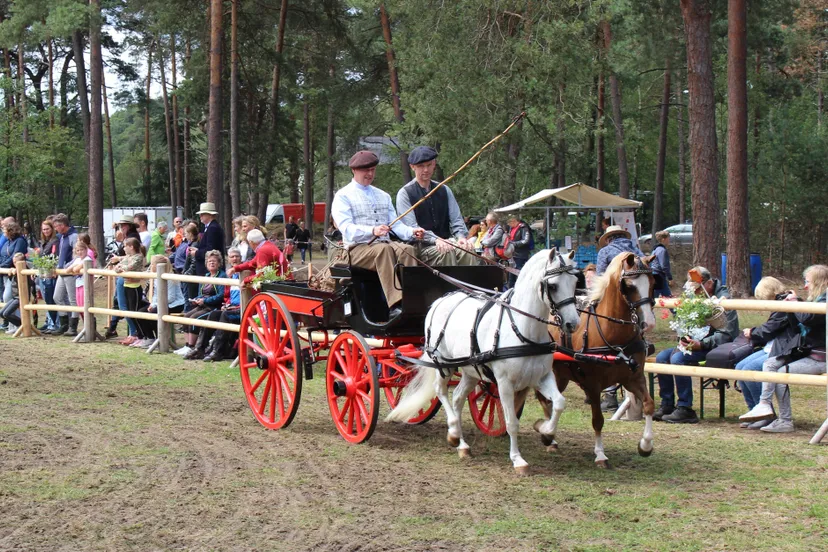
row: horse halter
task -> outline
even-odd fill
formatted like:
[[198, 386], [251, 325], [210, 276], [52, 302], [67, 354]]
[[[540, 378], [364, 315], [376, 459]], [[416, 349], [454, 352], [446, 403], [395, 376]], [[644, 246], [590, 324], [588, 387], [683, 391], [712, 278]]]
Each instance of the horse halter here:
[[560, 265], [558, 268], [548, 268], [543, 275], [540, 286], [542, 296], [546, 296], [550, 305], [553, 316], [556, 320], [561, 319], [557, 312], [564, 307], [571, 304], [575, 304], [576, 301], [574, 295], [556, 303], [552, 295], [553, 291], [548, 280], [552, 277], [558, 276], [562, 274], [569, 274], [575, 276], [580, 272], [576, 267], [566, 264], [565, 260], [559, 252], [557, 255]]
[[[629, 279], [631, 280], [636, 278], [641, 275], [646, 275], [651, 276], [653, 273], [651, 269], [642, 263], [641, 258], [636, 258], [636, 264], [635, 268], [628, 270], [624, 269], [621, 274], [621, 280]], [[654, 298], [652, 296], [652, 288], [651, 290], [651, 295], [633, 302], [629, 300], [625, 294], [623, 294], [625, 300], [634, 316], [637, 309], [645, 304], [649, 304], [652, 308], [655, 304]]]

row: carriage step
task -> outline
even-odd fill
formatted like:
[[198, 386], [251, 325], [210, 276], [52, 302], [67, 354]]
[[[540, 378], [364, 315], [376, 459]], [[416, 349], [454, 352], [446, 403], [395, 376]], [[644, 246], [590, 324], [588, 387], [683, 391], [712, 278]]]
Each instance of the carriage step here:
[[315, 361], [312, 348], [307, 347], [302, 349], [301, 357], [304, 370], [304, 379], [309, 380], [313, 379], [313, 365]]

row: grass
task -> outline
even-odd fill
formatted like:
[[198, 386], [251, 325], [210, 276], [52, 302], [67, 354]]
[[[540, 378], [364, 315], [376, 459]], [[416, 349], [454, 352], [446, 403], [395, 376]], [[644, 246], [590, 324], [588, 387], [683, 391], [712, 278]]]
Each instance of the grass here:
[[[0, 549], [147, 550], [151, 549], [384, 550], [823, 550], [828, 535], [827, 453], [825, 447], [808, 446], [808, 439], [825, 417], [825, 388], [792, 388], [797, 433], [771, 436], [737, 429], [736, 417], [745, 407], [736, 391], [728, 390], [727, 419], [716, 419], [717, 393], [707, 393], [708, 418], [694, 427], [656, 424], [654, 456], [642, 458], [635, 451], [642, 423], [606, 422], [603, 443], [614, 469], [601, 471], [594, 466], [589, 412], [576, 386], [567, 390], [568, 407], [561, 418], [558, 455], [547, 454], [530, 428], [541, 409], [533, 401], [526, 406], [519, 439], [521, 451], [534, 470], [530, 478], [515, 477], [508, 459], [508, 440], [483, 436], [466, 420], [464, 427], [475, 458], [464, 463], [445, 444], [445, 415], [417, 428], [380, 424], [370, 442], [355, 447], [336, 435], [325, 401], [323, 366], [315, 366], [315, 379], [305, 382], [301, 404], [293, 426], [278, 432], [266, 432], [255, 422], [242, 395], [238, 372], [225, 363], [186, 362], [173, 355], [152, 355], [111, 344], [72, 345], [65, 339], [0, 339], [0, 509]], [[656, 343], [672, 343], [664, 321], [658, 320]], [[746, 314], [742, 326], [763, 322], [763, 314]]]

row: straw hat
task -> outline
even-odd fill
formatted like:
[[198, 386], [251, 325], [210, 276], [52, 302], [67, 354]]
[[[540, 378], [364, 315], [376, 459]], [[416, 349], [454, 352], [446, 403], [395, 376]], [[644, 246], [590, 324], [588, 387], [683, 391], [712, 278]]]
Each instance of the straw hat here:
[[200, 215], [201, 214], [206, 214], [217, 215], [218, 213], [216, 210], [215, 204], [211, 202], [200, 203], [200, 210], [196, 214]]
[[134, 223], [134, 219], [132, 216], [128, 215], [123, 215], [118, 219], [118, 224], [131, 224], [129, 225], [138, 226]]
[[599, 247], [604, 248], [607, 244], [608, 240], [613, 236], [622, 235], [626, 238], [630, 239], [631, 234], [620, 226], [618, 225], [609, 226], [599, 240]]

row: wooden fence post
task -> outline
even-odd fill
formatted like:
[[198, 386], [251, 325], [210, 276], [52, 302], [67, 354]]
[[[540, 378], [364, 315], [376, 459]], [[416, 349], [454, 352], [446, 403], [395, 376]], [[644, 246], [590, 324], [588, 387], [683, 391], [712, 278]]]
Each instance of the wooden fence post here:
[[[107, 286], [107, 298], [106, 309], [113, 309], [114, 305], [114, 278], [110, 276], [106, 276]], [[107, 330], [112, 322], [112, 318], [111, 314], [107, 319]]]
[[94, 314], [91, 314], [89, 309], [94, 306], [94, 278], [88, 271], [93, 268], [93, 262], [90, 258], [86, 258], [83, 262], [82, 276], [84, 286], [83, 325], [84, 341], [88, 343], [94, 343], [97, 335], [96, 323]]
[[157, 324], [158, 351], [162, 353], [169, 353], [171, 325], [162, 319], [169, 314], [168, 295], [168, 288], [169, 282], [161, 276], [166, 273], [167, 267], [167, 263], [157, 263], [156, 270], [157, 284], [154, 289], [158, 319]]
[[19, 261], [15, 263], [16, 275], [18, 283], [19, 301], [19, 308], [21, 315], [21, 328], [19, 334], [23, 337], [32, 337], [31, 312], [25, 309], [29, 302], [29, 294], [28, 277], [22, 273], [27, 269], [27, 265], [25, 261]]
[[[822, 440], [828, 433], [828, 413], [826, 419], [818, 430], [811, 439], [809, 443], [813, 445], [819, 444]], [[828, 375], [826, 375], [826, 386], [827, 404], [828, 402]], [[826, 351], [828, 351], [828, 333], [826, 333]], [[826, 319], [828, 319], [828, 305], [826, 305]], [[828, 403], [826, 409], [828, 412]]]

